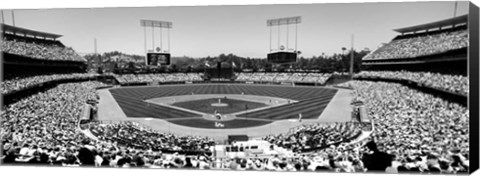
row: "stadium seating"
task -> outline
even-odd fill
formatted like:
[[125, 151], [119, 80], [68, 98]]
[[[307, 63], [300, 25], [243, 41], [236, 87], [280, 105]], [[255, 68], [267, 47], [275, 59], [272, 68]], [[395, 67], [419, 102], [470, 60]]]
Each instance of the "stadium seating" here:
[[461, 28], [460, 29], [448, 30], [440, 32], [425, 34], [421, 34], [409, 36], [405, 38], [399, 37], [384, 45], [379, 48], [372, 53], [366, 56], [363, 60], [395, 59], [413, 58], [418, 57], [430, 55], [439, 54], [449, 51], [468, 47], [468, 30]]
[[301, 151], [304, 149], [309, 149], [326, 147], [330, 145], [337, 144], [341, 142], [347, 142], [360, 134], [360, 130], [359, 125], [355, 123], [335, 123], [329, 124], [325, 123], [321, 124], [315, 124], [303, 125], [289, 130], [290, 132], [286, 134], [272, 135], [264, 137], [263, 139], [268, 141], [281, 147], [283, 147], [297, 151]]
[[214, 145], [214, 140], [206, 137], [186, 136], [178, 136], [173, 134], [163, 133], [148, 129], [133, 122], [126, 121], [128, 122], [112, 123], [103, 124], [99, 123], [92, 124], [90, 131], [100, 139], [105, 141], [109, 140], [121, 145], [143, 150], [151, 150], [160, 151], [163, 149], [178, 151], [184, 150], [191, 151], [209, 151], [210, 146]]
[[[57, 152], [64, 151], [69, 148], [72, 149], [80, 146], [76, 145], [72, 148], [70, 144], [78, 144], [85, 138], [83, 134], [76, 130], [76, 126], [81, 114], [82, 107], [89, 98], [96, 97], [94, 88], [106, 85], [99, 82], [83, 82], [81, 83], [72, 83], [62, 84], [52, 89], [31, 96], [16, 102], [5, 107], [1, 115], [2, 119], [2, 130], [1, 137], [3, 144], [8, 144], [8, 150], [5, 150], [5, 145], [3, 150], [7, 156], [2, 163], [46, 163], [50, 160], [50, 163], [60, 163], [60, 160], [66, 163], [70, 163], [65, 156], [61, 159], [58, 154], [54, 157], [38, 158], [38, 156], [45, 154], [53, 149], [57, 149]], [[21, 149], [20, 153], [18, 150], [10, 150], [9, 149]]]
[[382, 78], [391, 79], [406, 80], [419, 83], [429, 87], [445, 90], [451, 92], [458, 93], [464, 95], [468, 95], [469, 91], [469, 81], [468, 77], [459, 75], [449, 75], [437, 73], [423, 72], [418, 72], [396, 71], [363, 71], [358, 73], [353, 77], [358, 78]]
[[308, 83], [312, 83], [325, 84], [332, 75], [333, 74], [325, 73], [326, 74], [320, 73], [290, 73], [292, 72], [286, 73], [272, 73], [256, 72], [254, 73], [239, 73], [236, 80], [239, 81], [246, 81], [269, 82], [287, 82]]
[[24, 89], [35, 86], [43, 84], [50, 81], [54, 81], [70, 79], [86, 79], [88, 78], [92, 79], [99, 75], [100, 74], [80, 73], [74, 73], [72, 74], [59, 74], [43, 75], [39, 75], [26, 77], [20, 76], [17, 77], [13, 76], [9, 76], [13, 78], [6, 80], [5, 80], [0, 83], [1, 89], [1, 93], [3, 94], [7, 94]]
[[289, 78], [291, 75], [292, 74], [284, 73], [279, 73], [275, 76], [274, 81], [277, 82], [286, 82]]
[[80, 61], [85, 62], [86, 60], [75, 52], [72, 48], [61, 45], [56, 42], [50, 42], [46, 41], [41, 43], [37, 40], [32, 41], [24, 39], [20, 37], [14, 37], [16, 38], [9, 37], [5, 37], [0, 43], [0, 50], [7, 53], [19, 55], [28, 57], [36, 59], [48, 60], [63, 61]]
[[196, 81], [203, 81], [203, 73], [186, 73], [188, 74], [182, 73], [162, 73], [160, 74], [130, 74], [114, 75], [114, 76], [120, 84], [144, 83], [163, 82], [175, 82]]
[[[359, 134], [361, 126], [356, 122], [305, 125], [292, 129], [286, 134], [274, 134], [262, 138], [276, 145], [298, 151], [306, 149], [320, 149], [311, 155], [299, 155], [290, 160], [280, 156], [273, 156], [265, 159], [259, 158], [229, 159], [200, 155], [175, 154], [187, 151], [209, 151], [215, 143], [211, 138], [192, 136], [182, 136], [155, 131], [132, 122], [103, 123], [99, 122], [91, 122], [89, 130], [101, 141], [90, 141], [76, 130], [76, 124], [79, 119], [83, 103], [90, 97], [94, 96], [95, 87], [106, 86], [101, 82], [83, 82], [62, 84], [43, 93], [36, 94], [7, 106], [2, 114], [2, 127], [6, 127], [1, 133], [4, 145], [5, 157], [3, 163], [27, 163], [65, 165], [88, 165], [75, 158], [75, 151], [82, 149], [84, 145], [96, 150], [94, 165], [108, 167], [184, 168], [289, 171], [310, 171], [327, 170], [339, 172], [364, 172], [365, 168], [361, 159], [365, 142], [348, 145], [344, 144]], [[340, 86], [354, 88], [354, 100], [364, 100], [375, 123], [373, 137], [379, 148], [394, 156], [395, 169], [401, 171], [405, 170], [426, 173], [457, 173], [468, 170], [468, 128], [462, 128], [469, 125], [468, 109], [433, 96], [412, 90], [399, 84], [362, 81], [351, 81]], [[433, 165], [424, 158], [434, 159], [443, 165]], [[238, 163], [238, 167], [228, 167], [233, 163]], [[316, 73], [311, 77], [318, 77]], [[172, 153], [161, 152], [166, 150]]]
[[[402, 171], [408, 170], [427, 173], [434, 170], [439, 170], [443, 173], [454, 173], [458, 171], [465, 172], [468, 168], [468, 164], [469, 142], [468, 137], [469, 131], [467, 127], [469, 123], [468, 109], [458, 104], [446, 101], [432, 95], [413, 90], [399, 84], [393, 83], [362, 81], [353, 81], [342, 84], [341, 86], [350, 87], [354, 89], [354, 100], [364, 100], [372, 118], [375, 122], [375, 132], [373, 137], [378, 145], [379, 149], [395, 156], [394, 163], [397, 163], [397, 169], [404, 168], [410, 168]], [[441, 168], [435, 168], [422, 157], [430, 157], [438, 162], [443, 162]], [[419, 164], [411, 166], [414, 162], [419, 162]], [[452, 163], [458, 163], [453, 166]]]

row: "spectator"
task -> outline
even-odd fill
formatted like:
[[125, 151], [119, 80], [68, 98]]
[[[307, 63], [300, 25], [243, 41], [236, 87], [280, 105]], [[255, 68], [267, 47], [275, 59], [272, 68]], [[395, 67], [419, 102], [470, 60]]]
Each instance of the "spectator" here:
[[380, 152], [377, 147], [376, 143], [372, 141], [369, 141], [366, 146], [371, 152], [370, 154], [365, 154], [362, 159], [365, 166], [368, 170], [369, 171], [377, 171], [381, 172], [385, 171], [387, 167], [391, 166], [392, 158], [391, 156], [383, 152]]
[[87, 166], [95, 165], [95, 159], [96, 151], [95, 151], [93, 146], [89, 145], [89, 140], [85, 139], [82, 142], [83, 145], [79, 150], [78, 158], [82, 165]]

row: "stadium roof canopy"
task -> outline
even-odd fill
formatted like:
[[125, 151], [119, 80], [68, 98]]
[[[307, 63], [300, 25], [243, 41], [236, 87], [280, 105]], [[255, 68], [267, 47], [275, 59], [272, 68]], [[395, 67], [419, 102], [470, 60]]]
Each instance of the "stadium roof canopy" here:
[[47, 39], [47, 38], [55, 40], [56, 39], [60, 37], [62, 37], [62, 35], [38, 31], [33, 30], [19, 27], [9, 25], [5, 24], [2, 24], [2, 33], [9, 33], [19, 35], [19, 34], [21, 35], [28, 36], [26, 35], [32, 36], [36, 38], [43, 38]]
[[458, 24], [467, 23], [468, 19], [468, 15], [463, 15], [456, 17], [447, 19], [434, 22], [417, 25], [413, 26], [395, 29], [393, 30], [395, 31], [404, 34], [402, 33], [414, 32], [418, 31], [427, 30], [435, 28], [439, 28], [449, 26], [453, 26]]

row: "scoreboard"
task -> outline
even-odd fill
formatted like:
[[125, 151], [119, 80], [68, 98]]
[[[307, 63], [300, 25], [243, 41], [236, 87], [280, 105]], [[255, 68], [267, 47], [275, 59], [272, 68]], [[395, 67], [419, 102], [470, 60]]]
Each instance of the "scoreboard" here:
[[146, 65], [154, 66], [169, 65], [170, 65], [171, 61], [170, 54], [168, 53], [147, 53], [146, 61]]
[[271, 53], [267, 55], [267, 58], [268, 62], [278, 64], [283, 64], [296, 62], [297, 54], [298, 53], [290, 52], [274, 52], [276, 53]]

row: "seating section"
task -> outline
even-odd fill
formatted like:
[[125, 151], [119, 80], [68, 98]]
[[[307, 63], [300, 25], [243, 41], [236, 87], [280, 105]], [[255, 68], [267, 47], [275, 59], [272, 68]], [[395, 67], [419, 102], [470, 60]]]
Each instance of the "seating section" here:
[[[35, 94], [4, 107], [0, 115], [2, 120], [1, 125], [0, 139], [2, 139], [2, 144], [8, 144], [12, 150], [7, 152], [4, 147], [2, 151], [7, 155], [5, 159], [2, 163], [20, 163], [31, 162], [40, 164], [43, 163], [60, 163], [60, 160], [67, 162], [65, 157], [62, 157], [66, 160], [62, 160], [59, 155], [55, 155], [37, 160], [37, 157], [55, 149], [58, 154], [68, 148], [76, 150], [81, 142], [85, 137], [76, 128], [77, 123], [81, 116], [82, 109], [87, 100], [96, 97], [95, 88], [107, 85], [100, 82], [93, 81], [87, 82], [61, 84], [49, 90]], [[21, 148], [21, 151], [15, 150]]]
[[57, 40], [47, 40], [40, 38], [23, 37], [23, 36], [8, 34], [9, 33], [5, 33], [3, 37], [7, 40], [16, 40], [25, 42], [30, 43], [40, 43], [46, 45], [54, 45], [62, 47], [64, 47], [64, 45], [61, 41]]
[[161, 74], [130, 74], [114, 75], [117, 80], [118, 80], [120, 84], [144, 83], [161, 82], [159, 83], [166, 82], [175, 82], [196, 81], [203, 81], [203, 73], [172, 73], [166, 74], [168, 73], [163, 73]]
[[287, 82], [291, 75], [287, 73], [279, 73], [275, 76], [274, 81], [275, 82]]
[[468, 47], [469, 43], [468, 30], [463, 28], [447, 30], [443, 32], [436, 32], [429, 34], [421, 34], [417, 35], [409, 36], [405, 38], [401, 37], [397, 37], [397, 38], [379, 48], [372, 53], [363, 58], [363, 60], [395, 59], [412, 58], [431, 55], [444, 53], [449, 51]]
[[[453, 168], [465, 172], [468, 167], [469, 139], [469, 112], [468, 108], [419, 91], [414, 90], [400, 84], [394, 83], [363, 81], [351, 81], [340, 85], [346, 87], [350, 87], [354, 89], [354, 101], [360, 100], [366, 103], [368, 113], [375, 122], [375, 131], [372, 135], [380, 151], [384, 151], [395, 156], [394, 163], [397, 163], [399, 171], [431, 172], [454, 173]], [[438, 162], [442, 163], [440, 167], [426, 161], [429, 157]], [[454, 167], [453, 162], [457, 162]], [[421, 163], [416, 165], [412, 163]]]
[[180, 136], [172, 134], [160, 132], [146, 128], [134, 122], [126, 121], [127, 122], [105, 123], [96, 122], [92, 124], [90, 130], [95, 136], [104, 141], [115, 141], [118, 145], [144, 150], [149, 150], [160, 151], [164, 149], [176, 151], [209, 151], [210, 147], [214, 145], [214, 140], [208, 137], [186, 136]]
[[27, 39], [20, 37], [4, 37], [0, 42], [0, 51], [12, 54], [19, 55], [36, 59], [46, 60], [61, 61], [78, 61], [85, 62], [86, 60], [75, 52], [71, 47], [66, 47], [62, 44], [58, 42], [50, 41], [45, 41], [39, 42], [39, 40]]
[[[259, 73], [238, 73], [236, 81], [248, 81], [271, 82], [287, 82], [308, 83], [312, 83], [325, 84], [330, 78], [333, 75], [329, 73], [263, 73]], [[173, 73], [167, 74], [161, 73], [163, 74], [129, 74], [115, 75], [115, 78], [122, 84], [148, 83], [157, 82], [173, 82], [196, 81], [203, 81], [203, 73]]]
[[269, 82], [286, 82], [307, 83], [313, 83], [324, 84], [329, 80], [332, 75], [333, 74], [327, 73], [270, 73], [256, 72], [254, 73], [239, 73], [238, 72], [236, 81], [246, 81]]
[[1, 88], [1, 93], [3, 94], [7, 94], [25, 89], [31, 87], [36, 86], [52, 81], [64, 80], [69, 79], [92, 79], [99, 75], [100, 74], [88, 73], [75, 73], [71, 74], [58, 74], [42, 75], [30, 76], [24, 77], [20, 75], [16, 76], [11, 76], [10, 75], [11, 79], [2, 81], [0, 84]]
[[360, 125], [355, 122], [347, 122], [343, 123], [321, 123], [304, 125], [293, 128], [289, 130], [289, 133], [285, 134], [279, 134], [267, 136], [262, 139], [269, 141], [269, 142], [278, 146], [293, 150], [294, 151], [299, 151], [303, 149], [308, 149], [326, 147], [330, 145], [337, 144], [344, 142], [348, 142], [352, 139], [359, 135], [361, 131]]
[[406, 80], [419, 83], [429, 87], [440, 89], [447, 91], [465, 95], [468, 95], [469, 91], [469, 78], [465, 76], [457, 75], [450, 75], [437, 73], [425, 72], [418, 72], [396, 71], [363, 71], [353, 76], [356, 78], [380, 78], [402, 80]]

